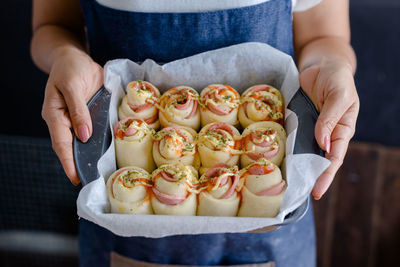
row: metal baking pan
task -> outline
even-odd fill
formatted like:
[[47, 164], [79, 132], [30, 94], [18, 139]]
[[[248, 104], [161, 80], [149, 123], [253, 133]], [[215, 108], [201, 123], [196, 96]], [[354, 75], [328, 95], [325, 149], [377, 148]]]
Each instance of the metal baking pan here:
[[[105, 153], [111, 142], [111, 131], [109, 125], [109, 119], [108, 112], [111, 95], [103, 86], [93, 97], [88, 104], [89, 109], [93, 125], [93, 133], [90, 139], [85, 143], [80, 142], [75, 136], [73, 145], [74, 151], [74, 159], [77, 171], [83, 186], [98, 178], [97, 163], [100, 157]], [[297, 114], [299, 123], [294, 151], [294, 154], [305, 153], [313, 153], [319, 155], [324, 156], [323, 152], [319, 147], [314, 137], [314, 129], [318, 114], [314, 106], [310, 100], [300, 88], [287, 107]], [[283, 222], [280, 226], [291, 224], [299, 220], [304, 216], [308, 209], [310, 204], [310, 196], [300, 207], [286, 216]]]

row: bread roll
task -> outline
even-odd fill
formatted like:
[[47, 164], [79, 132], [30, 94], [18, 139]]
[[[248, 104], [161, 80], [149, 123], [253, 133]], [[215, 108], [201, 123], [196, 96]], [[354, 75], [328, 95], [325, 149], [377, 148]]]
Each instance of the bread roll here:
[[221, 122], [217, 123], [211, 123], [202, 128], [202, 129], [198, 135], [198, 140], [197, 144], [201, 163], [200, 173], [203, 174], [209, 168], [218, 163], [223, 163], [229, 166], [237, 165], [239, 159], [240, 149], [240, 134], [238, 130], [231, 125]]
[[238, 118], [243, 128], [245, 128], [251, 124], [255, 122], [262, 121], [274, 121], [283, 125], [284, 117], [284, 102], [282, 97], [279, 91], [275, 88], [268, 85], [262, 84], [260, 85], [256, 85], [249, 88], [243, 93], [240, 100], [241, 104], [239, 108]]
[[199, 203], [197, 215], [202, 216], [235, 216], [237, 215], [240, 199], [239, 195], [236, 191], [236, 187], [239, 181], [239, 174], [237, 166], [229, 167], [224, 164], [217, 164], [209, 169], [200, 179], [200, 186], [202, 190], [199, 195]]
[[142, 168], [149, 172], [153, 171], [155, 168], [155, 164], [153, 160], [152, 153], [153, 137], [152, 139], [153, 130], [143, 121], [139, 119], [135, 119], [131, 117], [128, 117], [118, 122], [114, 129], [115, 143], [115, 149], [117, 164], [118, 168], [129, 166], [134, 166]]
[[197, 203], [197, 197], [196, 199], [198, 180], [197, 171], [191, 166], [186, 165], [180, 164], [171, 164], [163, 165], [154, 171], [152, 175], [153, 184], [151, 202], [155, 214], [174, 215], [185, 215], [192, 216], [196, 215]]
[[280, 169], [274, 164], [263, 158], [262, 158], [240, 171], [240, 180], [238, 188], [241, 188], [242, 200], [239, 210], [238, 216], [245, 217], [274, 217], [279, 213], [284, 193], [286, 189], [286, 185], [282, 177]]
[[178, 87], [169, 89], [168, 91], [163, 94], [160, 100], [160, 105], [159, 116], [162, 127], [165, 127], [177, 125], [189, 127], [195, 130], [198, 130], [200, 126], [200, 112], [198, 106], [198, 102], [199, 96], [197, 92], [193, 88], [186, 86], [180, 86]]
[[150, 83], [145, 81], [137, 80], [129, 83], [126, 88], [127, 95], [123, 97], [122, 102], [118, 109], [118, 114], [119, 120], [123, 119], [127, 117], [132, 117], [144, 120], [148, 124], [150, 128], [157, 130], [160, 126], [158, 118], [158, 110], [155, 104], [159, 102], [160, 95], [159, 91], [155, 86]]
[[241, 164], [242, 168], [245, 167], [261, 158], [265, 158], [273, 163], [278, 166], [280, 166], [285, 155], [286, 132], [283, 127], [279, 124], [275, 122], [271, 121], [262, 121], [250, 125], [243, 131], [242, 136], [242, 149], [243, 153], [240, 158], [241, 158]]
[[159, 168], [162, 165], [168, 164], [181, 163], [185, 165], [193, 165], [196, 163], [194, 161], [196, 153], [196, 149], [195, 142], [196, 132], [191, 128], [180, 126], [169, 126], [171, 127], [164, 128], [160, 131], [156, 133], [154, 137], [153, 150], [153, 157], [156, 164]]
[[152, 183], [150, 179], [150, 175], [143, 169], [136, 167], [124, 167], [114, 172], [109, 178], [106, 185], [108, 197], [111, 205], [111, 212], [114, 213], [139, 214], [152, 214], [153, 212], [150, 202], [150, 190]]
[[201, 123], [202, 127], [210, 123], [217, 122], [224, 122], [231, 125], [235, 126], [235, 127], [239, 125], [239, 120], [238, 122], [237, 116], [239, 105], [239, 95], [237, 91], [228, 85], [217, 84], [213, 84], [208, 86], [203, 89], [200, 95], [200, 100], [201, 106], [200, 110], [201, 116]]

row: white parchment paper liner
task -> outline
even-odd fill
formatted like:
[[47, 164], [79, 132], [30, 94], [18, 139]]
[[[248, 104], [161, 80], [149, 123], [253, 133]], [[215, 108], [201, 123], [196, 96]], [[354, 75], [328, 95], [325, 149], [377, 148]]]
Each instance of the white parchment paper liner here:
[[[306, 199], [310, 193], [317, 178], [331, 164], [327, 159], [313, 154], [293, 154], [295, 139], [298, 123], [297, 115], [286, 108], [285, 128], [288, 135], [286, 147], [286, 159], [281, 168], [288, 185], [283, 201], [280, 213], [274, 218], [211, 217], [195, 216], [139, 215], [110, 214], [110, 206], [107, 196], [105, 183], [108, 178], [116, 169], [114, 145], [114, 139], [105, 154], [99, 159], [98, 166], [100, 178], [88, 184], [81, 190], [77, 201], [78, 215], [103, 227], [120, 236], [142, 236], [155, 238], [173, 235], [211, 233], [244, 232], [276, 224], [283, 222], [285, 216], [300, 206]], [[111, 130], [117, 122], [117, 109], [124, 94], [124, 89], [130, 81], [139, 79], [151, 82], [163, 92], [179, 85], [188, 85], [199, 91], [207, 85], [215, 83], [229, 84], [241, 93], [250, 86], [262, 83], [271, 84], [280, 90], [285, 100], [286, 106], [299, 88], [298, 75], [297, 69], [291, 57], [265, 44], [259, 43], [245, 43], [207, 52], [165, 64], [161, 66], [149, 59], [139, 65], [127, 59], [119, 59], [108, 62], [105, 67], [105, 87], [112, 93], [109, 113]]]

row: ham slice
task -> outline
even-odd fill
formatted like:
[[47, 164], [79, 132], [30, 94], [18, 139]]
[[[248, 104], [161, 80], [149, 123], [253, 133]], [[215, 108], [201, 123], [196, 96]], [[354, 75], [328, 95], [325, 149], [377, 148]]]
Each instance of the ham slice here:
[[249, 102], [245, 102], [244, 104], [243, 102], [243, 109], [246, 117], [248, 117], [247, 107], [248, 103]]
[[271, 187], [256, 194], [258, 196], [275, 196], [281, 194], [285, 188], [285, 182], [283, 179], [280, 183]]
[[207, 132], [214, 130], [215, 130], [219, 129], [224, 130], [228, 132], [233, 136], [233, 133], [232, 126], [231, 126], [228, 124], [222, 122], [218, 122], [213, 124], [207, 129]]
[[194, 116], [195, 116], [197, 109], [198, 104], [197, 101], [193, 100], [192, 99], [193, 103], [193, 107], [191, 112], [187, 117], [186, 115], [185, 119], [189, 119], [193, 117]]
[[212, 112], [217, 115], [222, 116], [229, 114], [229, 109], [228, 109], [225, 107], [220, 107], [216, 105], [215, 105], [212, 103], [208, 103], [207, 106], [208, 109]]
[[138, 92], [140, 89], [145, 90], [150, 90], [153, 96], [158, 97], [159, 95], [159, 93], [153, 85], [148, 82], [142, 81], [138, 82], [137, 80], [136, 82], [132, 83], [132, 88], [136, 89]]
[[251, 139], [256, 146], [265, 147], [271, 146], [273, 143], [273, 141], [268, 142], [268, 141], [265, 140], [259, 143], [258, 142], [254, 142], [254, 140], [260, 139], [255, 132], [252, 132], [251, 135]]
[[252, 92], [265, 91], [269, 91], [270, 86], [264, 85], [258, 85], [254, 86], [251, 90]]
[[174, 177], [170, 174], [163, 171], [161, 171], [160, 174], [164, 179], [170, 182], [174, 182], [176, 181]]
[[181, 104], [177, 103], [174, 104], [175, 108], [179, 109], [177, 110], [182, 110], [187, 109], [190, 104], [190, 100], [191, 100], [188, 96], [185, 100], [185, 103]]
[[265, 165], [267, 166], [262, 166], [258, 164], [252, 164], [247, 171], [249, 174], [254, 175], [262, 175], [270, 173], [274, 171], [274, 166], [271, 164]]
[[222, 168], [224, 168], [228, 166], [224, 163], [217, 163], [219, 164], [215, 164], [213, 167], [209, 168], [205, 174], [208, 177], [213, 177], [217, 175], [219, 170]]
[[[129, 127], [132, 123], [134, 119], [140, 123], [143, 122], [143, 121], [139, 119], [135, 119], [134, 117], [128, 117], [119, 121], [115, 127], [114, 128], [114, 133], [116, 137], [124, 138], [122, 137], [127, 136], [129, 136], [127, 137], [134, 135], [139, 130], [132, 128], [128, 128], [124, 133], [121, 128], [120, 130], [121, 124], [127, 123], [126, 126]], [[123, 132], [122, 133], [120, 136], [119, 131]], [[129, 121], [130, 119], [130, 123]]]
[[151, 124], [155, 122], [158, 118], [158, 114], [157, 112], [154, 116], [149, 118], [145, 120], [146, 123], [150, 125]]
[[222, 199], [226, 199], [230, 197], [231, 197], [234, 192], [235, 189], [239, 181], [239, 176], [235, 174], [232, 179], [233, 179], [231, 187], [219, 198]]
[[129, 103], [128, 104], [129, 106], [134, 112], [139, 113], [147, 109], [152, 107], [155, 104], [150, 103], [146, 103], [141, 105], [133, 105]]
[[[228, 178], [230, 177], [226, 176], [221, 180], [221, 181], [219, 185], [219, 187], [223, 186], [228, 182]], [[211, 179], [212, 184], [214, 184], [214, 186], [218, 179], [218, 176], [215, 177]], [[224, 173], [220, 174], [221, 175]]]
[[265, 141], [259, 142], [261, 143], [253, 142], [254, 145], [261, 147], [268, 147], [272, 145], [273, 143], [274, 142], [270, 142], [263, 140]]
[[261, 158], [270, 159], [275, 156], [278, 152], [279, 150], [278, 148], [274, 148], [274, 149], [267, 151], [263, 153], [262, 154], [258, 153], [251, 152], [247, 153], [247, 156], [251, 158], [251, 159], [256, 161]]
[[[220, 186], [221, 186], [225, 185], [228, 181], [229, 178], [232, 179], [232, 183], [230, 187], [220, 198], [221, 199], [226, 199], [232, 196], [237, 185], [239, 180], [239, 176], [236, 174], [232, 174], [234, 175], [227, 176], [221, 181]], [[222, 170], [228, 166], [226, 164], [222, 163], [218, 163], [209, 169], [205, 174], [207, 177], [212, 178], [212, 182], [214, 185], [219, 176], [227, 172]]]
[[138, 130], [134, 128], [128, 128], [125, 132], [125, 136], [130, 137], [128, 136], [132, 136], [136, 134]]
[[252, 175], [262, 175], [264, 174], [264, 170], [263, 166], [261, 166], [257, 164], [256, 165], [252, 165], [248, 170], [248, 172]]
[[156, 198], [162, 203], [168, 205], [176, 205], [182, 202], [186, 199], [186, 196], [176, 196], [168, 194], [161, 192], [157, 189], [154, 187], [153, 186], [152, 190]]

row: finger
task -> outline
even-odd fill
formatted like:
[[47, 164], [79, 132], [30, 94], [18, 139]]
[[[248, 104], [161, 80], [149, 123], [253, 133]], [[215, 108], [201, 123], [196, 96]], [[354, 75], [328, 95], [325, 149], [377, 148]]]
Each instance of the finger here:
[[355, 125], [358, 112], [358, 104], [354, 103], [349, 109], [343, 117], [339, 122], [335, 128], [332, 134], [332, 150], [326, 154], [326, 158], [330, 160], [331, 164], [321, 175], [318, 179], [313, 189], [312, 193], [315, 199], [320, 199], [327, 190], [332, 182], [338, 170], [342, 164], [344, 158], [348, 147], [349, 142], [351, 138], [354, 134]]
[[320, 176], [314, 186], [312, 193], [313, 197], [318, 201], [328, 189], [334, 178], [343, 161], [343, 155], [346, 153], [349, 141], [344, 139], [337, 139], [332, 141], [332, 149], [330, 154], [326, 154], [326, 158], [330, 160], [331, 164]]
[[61, 84], [55, 86], [61, 92], [64, 98], [68, 108], [68, 112], [72, 123], [72, 127], [75, 133], [82, 142], [86, 142], [90, 138], [92, 131], [92, 123], [90, 115], [89, 110], [86, 103], [86, 98], [83, 92], [86, 91], [85, 84], [76, 82], [70, 82]]
[[331, 147], [331, 136], [338, 122], [349, 108], [351, 104], [352, 98], [347, 99], [340, 90], [335, 90], [327, 96], [322, 108], [321, 112], [317, 120], [315, 128], [315, 134], [316, 140], [320, 147], [328, 153], [330, 153]]
[[73, 156], [72, 144], [73, 138], [70, 128], [71, 128], [71, 122], [70, 122], [66, 108], [60, 105], [56, 108], [52, 108], [45, 104], [42, 112], [43, 116], [48, 126], [51, 137], [52, 145], [53, 149], [57, 155], [67, 176], [74, 185], [78, 185], [80, 181], [76, 171]]

